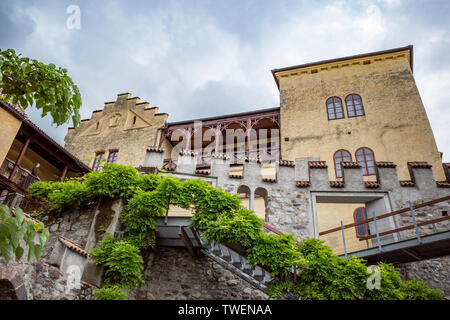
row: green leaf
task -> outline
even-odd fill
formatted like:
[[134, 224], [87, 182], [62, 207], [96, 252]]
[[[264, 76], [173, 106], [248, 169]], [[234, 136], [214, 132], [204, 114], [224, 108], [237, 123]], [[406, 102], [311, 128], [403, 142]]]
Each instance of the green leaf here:
[[20, 260], [23, 255], [24, 251], [24, 249], [20, 246], [18, 246], [15, 251], [16, 260]]
[[14, 252], [13, 249], [11, 245], [7, 243], [0, 243], [0, 251], [3, 257], [5, 258], [7, 264], [10, 261], [13, 256]]

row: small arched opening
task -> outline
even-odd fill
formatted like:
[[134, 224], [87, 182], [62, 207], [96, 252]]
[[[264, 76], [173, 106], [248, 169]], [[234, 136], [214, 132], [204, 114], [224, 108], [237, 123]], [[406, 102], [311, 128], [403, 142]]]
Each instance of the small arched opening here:
[[13, 285], [9, 280], [5, 279], [0, 279], [0, 300], [18, 300], [18, 298], [15, 290]]
[[261, 187], [259, 187], [255, 189], [255, 190], [254, 211], [257, 216], [265, 221], [267, 221], [267, 209], [268, 193], [266, 189]]

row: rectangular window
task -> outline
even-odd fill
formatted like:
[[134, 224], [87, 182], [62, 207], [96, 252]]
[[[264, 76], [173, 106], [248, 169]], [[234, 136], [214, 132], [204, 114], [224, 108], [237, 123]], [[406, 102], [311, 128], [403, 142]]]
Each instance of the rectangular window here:
[[116, 163], [118, 154], [118, 150], [113, 150], [109, 152], [109, 156], [108, 157], [107, 163]]
[[104, 152], [97, 152], [96, 155], [92, 169], [92, 170], [97, 171], [101, 169], [102, 162], [101, 164], [101, 162], [104, 156]]

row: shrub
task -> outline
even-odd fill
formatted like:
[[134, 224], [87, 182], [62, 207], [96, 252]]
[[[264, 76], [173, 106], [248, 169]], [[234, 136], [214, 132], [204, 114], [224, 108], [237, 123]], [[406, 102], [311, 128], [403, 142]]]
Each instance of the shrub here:
[[208, 223], [202, 235], [209, 244], [213, 241], [224, 242], [239, 243], [246, 247], [252, 247], [259, 238], [262, 230], [261, 220], [251, 211], [244, 208], [240, 208], [235, 212], [227, 213], [223, 213], [217, 216], [216, 219]]
[[106, 286], [96, 290], [95, 293], [96, 300], [127, 300], [127, 294], [123, 291], [121, 287], [117, 286]]
[[127, 199], [131, 197], [134, 194], [138, 179], [138, 171], [131, 166], [120, 165], [112, 163], [108, 163], [103, 166], [101, 171], [92, 171], [85, 175], [85, 184], [91, 194], [95, 196], [107, 196], [112, 198], [118, 195]]
[[142, 273], [144, 260], [139, 254], [139, 249], [125, 241], [115, 241], [111, 235], [107, 234], [105, 238], [98, 247], [94, 248], [91, 253], [96, 264], [103, 264], [105, 267], [105, 284], [119, 284], [126, 288], [137, 288], [143, 281]]

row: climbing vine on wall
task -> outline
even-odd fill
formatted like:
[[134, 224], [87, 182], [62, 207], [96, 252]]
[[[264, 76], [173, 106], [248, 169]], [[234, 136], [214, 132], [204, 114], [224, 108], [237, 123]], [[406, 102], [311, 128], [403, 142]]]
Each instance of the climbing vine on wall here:
[[[144, 249], [155, 246], [156, 217], [164, 215], [171, 205], [190, 210], [194, 213], [192, 219], [192, 226], [202, 231], [202, 236], [209, 242], [215, 241], [221, 243], [238, 243], [244, 247], [250, 264], [258, 265], [283, 278], [283, 281], [275, 281], [268, 286], [267, 293], [274, 298], [280, 298], [287, 292], [303, 299], [442, 299], [440, 292], [429, 288], [422, 282], [416, 280], [403, 282], [398, 271], [391, 264], [379, 264], [381, 283], [380, 289], [368, 289], [367, 282], [370, 275], [363, 259], [347, 259], [333, 254], [330, 248], [317, 239], [303, 240], [303, 245], [299, 246], [292, 235], [275, 236], [264, 233], [261, 222], [252, 212], [244, 208], [237, 196], [217, 189], [201, 179], [180, 180], [171, 176], [145, 175], [139, 176], [135, 168], [114, 164], [105, 164], [102, 171], [91, 172], [80, 179], [62, 183], [54, 182], [47, 183], [39, 182], [30, 186], [30, 195], [44, 199], [53, 210], [59, 212], [64, 208], [83, 203], [96, 201], [100, 196], [113, 197], [121, 196], [125, 199], [126, 205], [120, 219], [124, 225], [124, 241], [118, 242], [107, 236], [97, 249], [92, 251], [98, 263], [104, 264], [110, 268], [106, 275], [109, 283], [117, 283], [120, 279], [132, 287], [141, 283], [137, 274], [119, 272], [130, 267], [124, 260], [134, 256], [138, 249]], [[136, 270], [142, 271], [140, 259], [132, 258]], [[111, 248], [115, 246], [120, 247], [121, 251], [114, 254]], [[292, 266], [297, 269], [296, 279], [292, 278]]]

